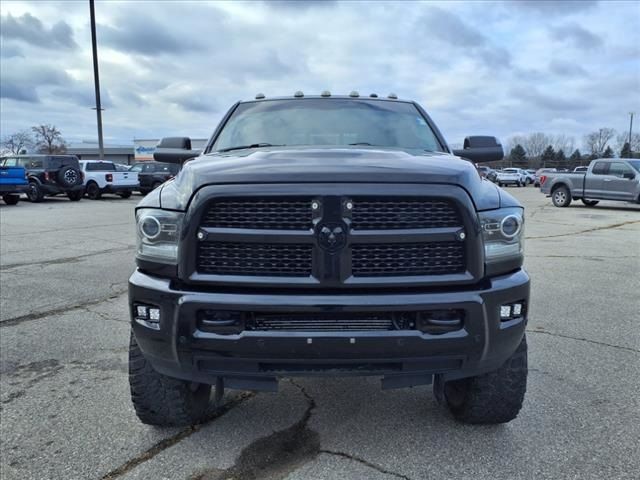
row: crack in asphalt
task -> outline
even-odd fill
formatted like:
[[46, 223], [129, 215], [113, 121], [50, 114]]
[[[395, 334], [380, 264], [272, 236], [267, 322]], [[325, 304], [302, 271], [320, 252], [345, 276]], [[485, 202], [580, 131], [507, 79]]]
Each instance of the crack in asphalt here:
[[336, 456], [347, 459], [357, 462], [377, 471], [378, 472], [383, 474], [393, 476], [405, 480], [412, 480], [411, 478], [402, 474], [388, 470], [378, 465], [372, 463], [366, 460], [361, 458], [344, 452], [329, 450], [321, 449], [319, 453]]
[[315, 458], [320, 450], [320, 441], [318, 433], [308, 428], [308, 423], [316, 406], [315, 400], [308, 394], [304, 388], [291, 379], [287, 380], [301, 391], [307, 402], [307, 407], [301, 418], [288, 428], [274, 432], [267, 436], [256, 439], [242, 450], [234, 465], [224, 470], [212, 468], [198, 473], [190, 478], [193, 480], [281, 480], [294, 470]]
[[27, 262], [8, 264], [0, 266], [0, 271], [4, 271], [27, 266], [45, 266], [62, 264], [75, 263], [85, 258], [117, 252], [131, 251], [135, 249], [134, 245], [125, 247], [113, 248], [99, 251], [91, 252], [72, 257], [67, 257], [56, 259], [47, 260], [32, 262]]
[[541, 239], [554, 238], [559, 237], [572, 236], [604, 230], [612, 229], [632, 224], [640, 223], [640, 220], [631, 220], [625, 222], [588, 229], [575, 232], [551, 235], [537, 236], [529, 237], [525, 237], [526, 240]]
[[285, 429], [277, 431], [267, 436], [257, 439], [243, 449], [233, 466], [223, 470], [212, 468], [192, 476], [190, 480], [283, 480], [292, 472], [314, 459], [320, 454], [324, 454], [336, 456], [357, 462], [381, 473], [405, 480], [411, 480], [410, 478], [382, 467], [359, 457], [342, 452], [322, 449], [319, 434], [307, 426], [317, 405], [314, 399], [303, 386], [297, 383], [292, 379], [286, 379], [302, 393], [307, 402], [307, 407], [303, 415], [296, 423]]
[[93, 313], [97, 312], [88, 310], [88, 307], [106, 302], [106, 301], [115, 299], [128, 292], [128, 289], [123, 289], [108, 296], [93, 300], [85, 301], [79, 304], [76, 304], [42, 312], [36, 312], [16, 317], [0, 320], [0, 328], [14, 326], [29, 321], [38, 320], [50, 316], [64, 314], [76, 310], [85, 310]]
[[122, 476], [141, 464], [150, 460], [159, 454], [202, 429], [203, 427], [222, 416], [249, 399], [255, 396], [255, 393], [247, 392], [239, 395], [228, 402], [215, 408], [202, 422], [185, 428], [173, 435], [162, 440], [140, 454], [132, 458], [123, 464], [104, 475], [100, 480], [111, 480]]
[[552, 336], [586, 342], [602, 346], [623, 350], [632, 352], [636, 353], [640, 353], [640, 350], [629, 347], [621, 346], [598, 341], [580, 337], [576, 337], [572, 336], [548, 331], [540, 329], [525, 329], [529, 333], [538, 333], [547, 335]]

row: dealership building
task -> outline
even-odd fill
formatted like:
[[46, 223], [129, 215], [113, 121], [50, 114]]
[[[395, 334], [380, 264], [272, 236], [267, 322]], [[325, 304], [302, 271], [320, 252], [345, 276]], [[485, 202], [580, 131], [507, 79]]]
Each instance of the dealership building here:
[[[153, 154], [160, 139], [133, 139], [133, 145], [104, 145], [104, 160], [116, 163], [128, 165], [141, 161], [149, 161], [153, 160]], [[99, 147], [97, 142], [91, 141], [82, 141], [82, 142], [70, 144], [67, 148], [66, 154], [76, 155], [79, 159], [92, 160], [99, 159]], [[192, 149], [197, 150], [204, 148], [208, 139], [192, 139]]]

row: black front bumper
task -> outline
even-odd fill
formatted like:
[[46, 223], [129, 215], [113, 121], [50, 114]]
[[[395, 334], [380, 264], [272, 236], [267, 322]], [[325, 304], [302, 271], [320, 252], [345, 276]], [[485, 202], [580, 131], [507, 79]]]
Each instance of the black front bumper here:
[[[150, 276], [139, 271], [134, 272], [129, 281], [129, 302], [133, 331], [145, 358], [160, 372], [166, 375], [191, 381], [214, 384], [221, 376], [226, 387], [261, 390], [276, 390], [278, 377], [293, 376], [379, 375], [384, 377], [382, 386], [390, 388], [430, 383], [433, 374], [443, 374], [446, 380], [473, 376], [497, 369], [516, 349], [524, 335], [529, 294], [529, 276], [521, 269], [514, 273], [490, 279], [485, 287], [418, 293], [335, 294], [217, 293], [173, 289], [169, 280]], [[452, 332], [435, 335], [413, 330], [322, 332], [247, 331], [238, 334], [224, 335], [205, 332], [197, 328], [196, 312], [202, 309], [226, 311], [329, 312], [379, 312], [435, 309], [464, 309], [466, 319], [463, 328]], [[161, 312], [159, 330], [153, 329], [135, 321], [134, 306], [136, 302], [159, 307]], [[524, 316], [507, 321], [500, 321], [500, 305], [522, 301], [525, 305]]]

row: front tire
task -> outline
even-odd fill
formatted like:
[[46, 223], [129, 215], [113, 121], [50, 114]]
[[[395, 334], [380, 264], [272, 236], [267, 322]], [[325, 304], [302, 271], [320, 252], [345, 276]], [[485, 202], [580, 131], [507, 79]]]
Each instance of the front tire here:
[[16, 194], [6, 194], [2, 196], [3, 201], [8, 205], [15, 205], [19, 202], [20, 196]]
[[42, 201], [44, 197], [44, 193], [37, 182], [33, 181], [34, 182], [30, 182], [26, 192], [28, 200], [34, 203], [37, 203]]
[[568, 207], [570, 204], [572, 199], [570, 193], [569, 189], [565, 186], [560, 186], [553, 191], [551, 195], [552, 199], [552, 203], [557, 207]]
[[444, 399], [448, 408], [456, 419], [462, 422], [474, 424], [498, 424], [508, 422], [516, 418], [522, 406], [525, 394], [528, 369], [527, 364], [527, 349], [526, 336], [522, 341], [512, 356], [496, 371], [474, 377], [446, 382], [442, 385]]
[[86, 193], [89, 198], [93, 200], [97, 200], [101, 198], [101, 192], [99, 187], [96, 182], [91, 182], [87, 185], [86, 189]]
[[588, 207], [592, 207], [596, 206], [599, 202], [598, 200], [593, 200], [581, 199], [581, 200], [584, 205]]
[[73, 191], [67, 192], [67, 197], [72, 201], [80, 201], [84, 194], [84, 190], [75, 190]]
[[211, 386], [203, 384], [196, 384], [163, 375], [154, 370], [150, 363], [145, 359], [138, 345], [132, 332], [130, 337], [129, 356], [129, 379], [132, 402], [134, 406], [136, 414], [142, 423], [161, 426], [181, 426], [197, 424], [204, 419], [208, 410]]

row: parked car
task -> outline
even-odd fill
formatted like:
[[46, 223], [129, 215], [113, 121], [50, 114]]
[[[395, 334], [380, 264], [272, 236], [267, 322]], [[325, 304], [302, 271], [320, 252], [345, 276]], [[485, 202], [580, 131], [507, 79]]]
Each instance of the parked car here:
[[11, 166], [4, 163], [5, 159], [0, 160], [0, 161], [0, 194], [4, 202], [8, 205], [16, 205], [19, 201], [21, 192], [25, 191], [28, 184], [25, 167], [15, 165]]
[[139, 182], [139, 186], [138, 190], [145, 195], [166, 181], [174, 177], [180, 171], [180, 165], [175, 164], [151, 161], [146, 162], [140, 162], [133, 165], [129, 171], [138, 173]]
[[520, 177], [520, 184], [526, 186], [534, 182], [536, 176], [529, 174], [526, 170], [518, 168], [514, 168], [510, 167], [511, 168], [506, 168], [502, 171], [509, 173], [517, 173]]
[[570, 205], [572, 200], [580, 200], [587, 206], [596, 206], [600, 200], [609, 200], [632, 201], [640, 203], [640, 160], [614, 158], [612, 159], [596, 159], [591, 162], [586, 173], [580, 172], [548, 172], [543, 174], [540, 179], [542, 192], [551, 197], [553, 204], [558, 207], [566, 207]]
[[129, 171], [117, 171], [116, 166], [113, 162], [94, 160], [80, 160], [80, 165], [84, 175], [84, 182], [86, 194], [90, 199], [96, 200], [106, 193], [116, 194], [123, 198], [129, 198], [134, 190], [138, 188], [138, 173]]
[[507, 168], [497, 172], [496, 182], [499, 186], [514, 185], [519, 187], [522, 185], [523, 181], [522, 175], [520, 174], [519, 169]]
[[131, 165], [114, 162], [115, 167], [117, 171], [130, 171]]
[[28, 181], [26, 190], [27, 198], [33, 202], [41, 202], [45, 196], [53, 196], [65, 193], [71, 201], [79, 201], [84, 193], [83, 176], [77, 156], [71, 155], [60, 155], [32, 154], [30, 155], [14, 155], [5, 157], [3, 164], [7, 166], [21, 166], [25, 168]]
[[384, 98], [324, 95], [320, 97], [257, 98], [234, 105], [202, 154], [191, 149], [191, 139], [180, 137], [163, 138], [153, 154], [157, 161], [181, 163], [194, 157], [172, 181], [148, 194], [136, 208], [137, 268], [129, 280], [130, 347], [129, 370], [132, 402], [142, 423], [166, 425], [191, 424], [206, 418], [213, 385], [218, 399], [226, 388], [275, 391], [281, 378], [291, 376], [379, 375], [384, 389], [433, 384], [435, 396], [460, 420], [471, 423], [505, 423], [516, 417], [524, 400], [527, 373], [526, 332], [530, 285], [524, 265], [524, 209], [514, 197], [480, 178], [470, 161], [499, 161], [504, 155], [495, 137], [466, 137], [463, 149], [451, 151], [428, 115], [415, 102]]
[[536, 171], [535, 175], [534, 186], [539, 188], [540, 184], [540, 176], [544, 173], [550, 172], [554, 172], [558, 171], [554, 168], [541, 168]]
[[487, 178], [488, 175], [494, 170], [487, 166], [478, 166], [476, 167], [478, 172], [482, 178]]
[[573, 172], [587, 172], [588, 170], [588, 166], [578, 166], [574, 168]]

